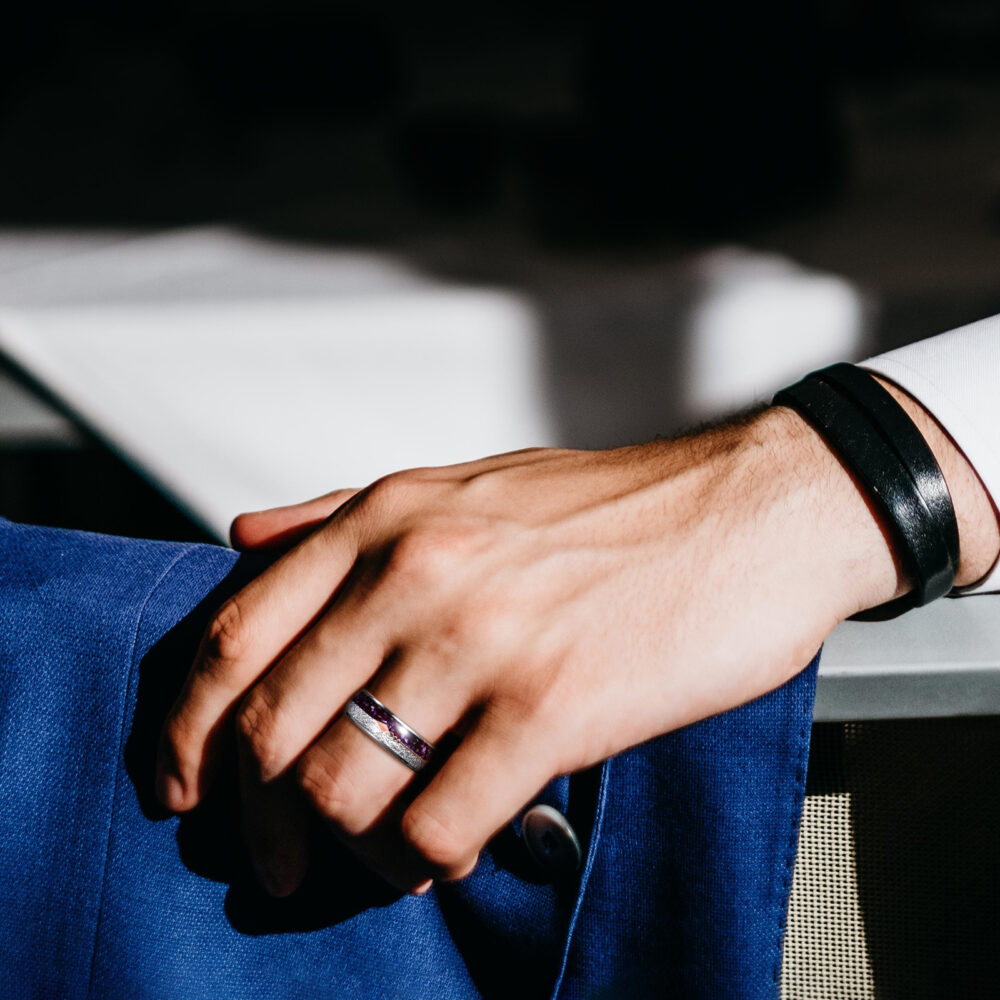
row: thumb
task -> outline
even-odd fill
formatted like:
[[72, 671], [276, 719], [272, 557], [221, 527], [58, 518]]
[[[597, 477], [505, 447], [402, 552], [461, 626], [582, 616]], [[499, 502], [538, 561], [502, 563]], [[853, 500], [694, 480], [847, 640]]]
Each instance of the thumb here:
[[242, 513], [235, 518], [230, 527], [231, 546], [239, 550], [264, 549], [289, 549], [322, 523], [359, 490], [353, 489], [342, 489], [297, 504], [273, 508], [260, 511]]

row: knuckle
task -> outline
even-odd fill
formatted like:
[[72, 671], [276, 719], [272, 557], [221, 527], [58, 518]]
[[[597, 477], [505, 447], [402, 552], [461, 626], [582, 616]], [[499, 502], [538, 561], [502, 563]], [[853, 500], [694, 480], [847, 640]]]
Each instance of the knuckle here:
[[432, 586], [447, 577], [454, 568], [454, 552], [440, 532], [426, 529], [414, 529], [404, 534], [393, 544], [388, 564], [388, 572], [393, 576], [409, 584]]
[[244, 699], [237, 712], [236, 719], [237, 735], [249, 755], [257, 764], [262, 774], [270, 774], [279, 755], [278, 725], [277, 716], [268, 698], [261, 690], [255, 689]]
[[189, 716], [185, 711], [181, 710], [172, 713], [166, 720], [162, 729], [161, 738], [162, 749], [175, 764], [182, 769], [186, 769], [194, 760], [194, 749], [198, 736]]
[[408, 471], [402, 471], [389, 474], [377, 480], [368, 487], [365, 498], [366, 504], [384, 512], [396, 508], [413, 485], [413, 478]]
[[241, 659], [250, 647], [252, 638], [249, 623], [237, 598], [230, 598], [217, 611], [209, 623], [205, 634], [203, 647], [202, 670], [210, 673]]
[[504, 468], [477, 468], [466, 476], [460, 483], [460, 493], [472, 503], [492, 500], [499, 493], [503, 490], [508, 481], [509, 471]]
[[461, 877], [469, 868], [468, 862], [471, 850], [460, 830], [444, 822], [436, 815], [414, 804], [403, 816], [401, 823], [401, 832], [404, 840], [413, 852], [440, 877], [453, 878]]
[[333, 824], [349, 836], [359, 836], [364, 830], [355, 818], [357, 811], [355, 807], [355, 790], [347, 774], [327, 748], [314, 747], [305, 753], [297, 766], [297, 782], [314, 808], [325, 820]]

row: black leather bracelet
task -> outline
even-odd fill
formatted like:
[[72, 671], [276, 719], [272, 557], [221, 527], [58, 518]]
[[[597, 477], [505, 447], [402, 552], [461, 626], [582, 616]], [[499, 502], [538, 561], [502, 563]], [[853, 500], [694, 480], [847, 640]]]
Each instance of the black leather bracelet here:
[[816, 372], [815, 376], [831, 383], [850, 396], [876, 426], [902, 462], [938, 524], [948, 549], [956, 573], [960, 559], [958, 527], [951, 496], [940, 468], [930, 448], [906, 412], [883, 386], [869, 373], [851, 364], [839, 363]]
[[[858, 387], [854, 379], [838, 370], [823, 369], [776, 393], [773, 404], [789, 406], [805, 417], [837, 453], [885, 517], [900, 547], [900, 556], [915, 585], [911, 593], [876, 610], [880, 617], [928, 603], [951, 590], [958, 565], [957, 523], [942, 472], [922, 435], [899, 404], [886, 392], [888, 403]], [[854, 368], [879, 391], [885, 392], [871, 377]], [[864, 393], [865, 406], [857, 400]], [[893, 416], [885, 418], [891, 407]]]

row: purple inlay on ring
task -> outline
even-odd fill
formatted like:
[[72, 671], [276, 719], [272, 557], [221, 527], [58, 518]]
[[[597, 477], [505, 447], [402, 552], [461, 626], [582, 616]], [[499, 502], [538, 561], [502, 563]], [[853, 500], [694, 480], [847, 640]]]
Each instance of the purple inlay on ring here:
[[384, 724], [395, 738], [424, 761], [429, 761], [435, 749], [423, 740], [411, 729], [383, 705], [362, 689], [353, 696], [353, 702], [371, 717]]

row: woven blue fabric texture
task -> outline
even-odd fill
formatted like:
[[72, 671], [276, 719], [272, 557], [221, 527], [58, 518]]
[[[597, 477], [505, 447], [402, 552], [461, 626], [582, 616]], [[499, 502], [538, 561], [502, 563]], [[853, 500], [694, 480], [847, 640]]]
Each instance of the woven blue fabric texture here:
[[256, 888], [238, 836], [234, 784], [225, 781], [210, 801], [183, 819], [164, 814], [152, 795], [153, 758], [159, 723], [182, 683], [200, 633], [212, 609], [263, 565], [224, 548], [133, 540], [18, 525], [0, 519], [0, 994], [15, 999], [338, 998], [613, 997], [774, 998], [807, 757], [816, 661], [780, 690], [741, 708], [630, 750], [584, 773], [553, 779], [537, 798], [568, 815], [583, 843], [586, 863], [575, 877], [554, 882], [532, 861], [520, 837], [520, 815], [495, 837], [471, 876], [418, 897], [401, 896], [355, 861], [349, 851], [317, 827], [314, 860], [306, 885], [287, 900], [273, 901]]

